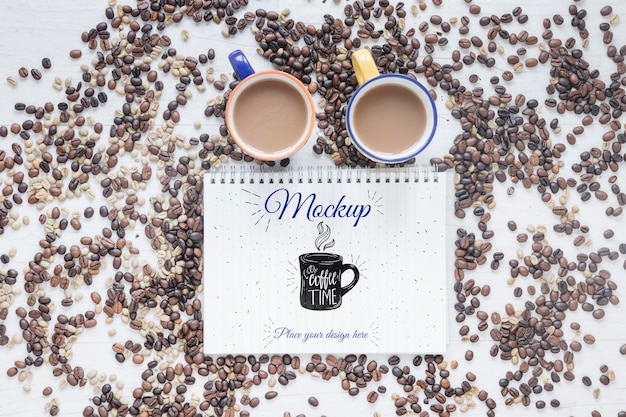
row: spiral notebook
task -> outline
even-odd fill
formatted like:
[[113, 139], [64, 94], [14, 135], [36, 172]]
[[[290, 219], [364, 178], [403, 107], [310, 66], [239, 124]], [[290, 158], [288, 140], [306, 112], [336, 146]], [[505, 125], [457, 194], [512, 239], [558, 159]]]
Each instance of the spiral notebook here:
[[445, 351], [447, 339], [445, 231], [446, 191], [445, 173], [437, 173], [430, 167], [375, 169], [306, 168], [268, 172], [244, 167], [207, 173], [204, 183], [204, 317], [204, 345], [206, 354], [283, 352], [296, 353], [328, 352], [339, 353], [439, 353]]

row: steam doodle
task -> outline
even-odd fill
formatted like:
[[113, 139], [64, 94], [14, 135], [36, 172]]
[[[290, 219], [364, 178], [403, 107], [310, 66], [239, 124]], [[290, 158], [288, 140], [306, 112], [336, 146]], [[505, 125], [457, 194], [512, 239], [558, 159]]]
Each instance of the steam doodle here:
[[335, 244], [334, 239], [330, 239], [331, 230], [329, 226], [324, 225], [321, 221], [317, 226], [318, 231], [319, 235], [315, 240], [315, 245], [318, 251], [324, 251], [334, 246]]

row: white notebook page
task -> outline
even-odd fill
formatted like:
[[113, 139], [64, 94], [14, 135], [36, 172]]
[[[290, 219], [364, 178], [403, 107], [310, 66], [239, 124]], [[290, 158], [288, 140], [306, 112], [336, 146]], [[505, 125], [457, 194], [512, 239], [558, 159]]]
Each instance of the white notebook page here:
[[209, 354], [277, 352], [303, 353], [318, 352], [356, 352], [432, 353], [445, 351], [447, 335], [446, 322], [445, 210], [446, 206], [445, 173], [434, 173], [423, 167], [384, 170], [308, 169], [297, 171], [267, 172], [236, 170], [213, 173], [205, 176], [204, 276], [205, 352]]

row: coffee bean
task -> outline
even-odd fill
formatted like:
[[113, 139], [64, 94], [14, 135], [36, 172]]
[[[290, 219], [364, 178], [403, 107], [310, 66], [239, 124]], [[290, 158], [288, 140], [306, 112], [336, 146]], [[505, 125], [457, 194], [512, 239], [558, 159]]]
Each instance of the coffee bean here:
[[377, 401], [379, 393], [375, 391], [371, 391], [367, 396], [367, 401], [371, 403], [375, 403]]
[[481, 7], [475, 4], [471, 4], [469, 8], [469, 10], [470, 14], [477, 15], [481, 13]]
[[611, 15], [612, 11], [613, 13], [613, 9], [611, 6], [607, 5], [608, 6], [603, 6], [600, 10], [600, 14], [605, 17]]
[[496, 407], [496, 402], [491, 398], [487, 398], [485, 402], [485, 405], [490, 409], [495, 409]]
[[427, 34], [424, 38], [424, 41], [428, 44], [432, 44], [437, 43], [439, 39], [438, 35], [434, 33], [429, 33], [431, 34]]
[[527, 58], [524, 63], [527, 68], [532, 68], [538, 65], [538, 59], [536, 58]]
[[40, 70], [35, 68], [30, 70], [32, 71], [30, 72], [32, 76], [35, 80], [39, 80], [42, 78], [42, 74]]

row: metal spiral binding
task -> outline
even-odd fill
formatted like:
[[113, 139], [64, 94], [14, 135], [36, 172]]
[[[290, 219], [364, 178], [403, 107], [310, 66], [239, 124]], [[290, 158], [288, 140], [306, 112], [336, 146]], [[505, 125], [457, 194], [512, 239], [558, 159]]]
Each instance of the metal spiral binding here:
[[233, 166], [226, 168], [212, 170], [207, 173], [207, 181], [211, 184], [252, 184], [256, 183], [283, 184], [326, 183], [330, 184], [373, 183], [400, 183], [439, 182], [439, 173], [436, 165], [421, 165], [398, 167], [380, 167], [376, 168], [319, 166], [298, 166], [295, 170], [292, 166], [284, 169], [273, 169], [267, 170], [262, 167]]

